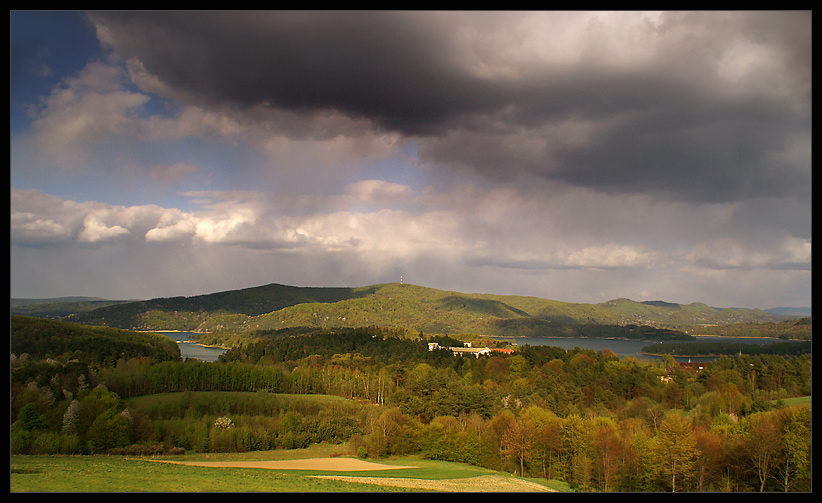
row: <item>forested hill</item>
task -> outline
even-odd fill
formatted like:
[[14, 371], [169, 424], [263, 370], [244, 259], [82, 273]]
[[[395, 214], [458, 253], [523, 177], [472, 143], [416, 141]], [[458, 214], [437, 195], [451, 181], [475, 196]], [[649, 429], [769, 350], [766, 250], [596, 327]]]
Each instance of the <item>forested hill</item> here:
[[75, 323], [144, 330], [231, 331], [268, 330], [302, 326], [322, 328], [377, 326], [401, 327], [429, 333], [471, 333], [512, 336], [571, 336], [580, 335], [617, 336], [621, 334], [580, 333], [580, 325], [621, 326], [632, 325], [664, 328], [714, 324], [775, 322], [782, 319], [758, 309], [715, 309], [700, 303], [684, 305], [664, 302], [637, 302], [626, 299], [617, 299], [600, 304], [570, 303], [533, 297], [459, 293], [406, 284], [389, 283], [355, 288], [298, 287], [276, 284], [189, 297], [162, 298], [117, 304], [61, 318]]
[[14, 298], [10, 299], [10, 314], [55, 319], [72, 314], [91, 311], [103, 307], [130, 302], [122, 300], [109, 300], [100, 298], [86, 297], [63, 297], [61, 298], [35, 299], [18, 299]]
[[12, 315], [10, 321], [10, 352], [21, 359], [25, 355], [33, 360], [55, 359], [64, 361], [75, 360], [84, 364], [107, 365], [114, 365], [118, 359], [146, 358], [155, 363], [165, 361], [179, 361], [181, 357], [180, 349], [172, 339], [161, 335], [135, 332], [106, 327], [88, 327], [52, 320], [16, 315]]

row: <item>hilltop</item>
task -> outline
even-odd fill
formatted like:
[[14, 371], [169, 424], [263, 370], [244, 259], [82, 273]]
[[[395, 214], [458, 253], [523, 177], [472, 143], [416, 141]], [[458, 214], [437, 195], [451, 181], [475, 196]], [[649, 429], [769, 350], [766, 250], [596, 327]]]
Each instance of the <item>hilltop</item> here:
[[660, 301], [640, 302], [624, 299], [615, 299], [600, 304], [574, 303], [524, 296], [465, 293], [441, 290], [409, 284], [388, 283], [361, 287], [301, 287], [273, 284], [188, 297], [176, 297], [114, 303], [90, 310], [80, 309], [59, 319], [82, 324], [142, 330], [179, 330], [204, 332], [266, 330], [299, 327], [325, 328], [374, 326], [401, 327], [429, 333], [470, 333], [513, 336], [624, 336], [625, 327], [675, 328], [681, 330], [696, 326], [775, 322], [785, 319], [758, 309], [732, 308], [719, 310], [698, 302], [685, 305]]

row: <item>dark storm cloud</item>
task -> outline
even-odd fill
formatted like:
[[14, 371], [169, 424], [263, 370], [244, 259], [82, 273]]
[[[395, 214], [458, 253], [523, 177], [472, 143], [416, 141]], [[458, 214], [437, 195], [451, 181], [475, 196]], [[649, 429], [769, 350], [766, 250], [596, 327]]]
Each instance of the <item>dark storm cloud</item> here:
[[[466, 166], [499, 181], [523, 173], [608, 192], [646, 192], [696, 201], [738, 200], [765, 195], [810, 197], [810, 13], [663, 13], [656, 24], [638, 22], [618, 34], [619, 23], [598, 23], [595, 15], [573, 25], [573, 13], [561, 13], [541, 28], [523, 24], [529, 15], [552, 17], [553, 13], [354, 12], [219, 12], [109, 12], [92, 14], [102, 38], [123, 56], [136, 59], [172, 92], [193, 104], [248, 109], [261, 107], [307, 115], [334, 112], [369, 121], [376, 128], [400, 133], [416, 140], [423, 160], [437, 164]], [[530, 40], [543, 54], [508, 59]], [[639, 39], [624, 50], [601, 51], [632, 37]], [[564, 36], [570, 41], [550, 46]]]
[[430, 131], [452, 115], [483, 108], [490, 95], [482, 82], [459, 72], [450, 58], [448, 31], [444, 21], [413, 13], [375, 12], [245, 12], [183, 12], [97, 13], [92, 17], [111, 31], [116, 51], [138, 58], [149, 72], [158, 76], [167, 84], [205, 102], [219, 104], [227, 103], [247, 107], [261, 104], [298, 112], [337, 110], [356, 117], [366, 117], [385, 127], [411, 133]]
[[[616, 127], [606, 128], [596, 134], [583, 146], [573, 148], [557, 147], [554, 176], [570, 183], [602, 189], [629, 192], [664, 192], [671, 195], [686, 194], [688, 198], [711, 202], [766, 196], [810, 196], [810, 165], [779, 159], [777, 154], [789, 149], [792, 138], [810, 131], [810, 117], [792, 117], [763, 100], [740, 104], [716, 103], [697, 113], [682, 101], [678, 106], [645, 113]], [[712, 103], [706, 99], [704, 105]]]

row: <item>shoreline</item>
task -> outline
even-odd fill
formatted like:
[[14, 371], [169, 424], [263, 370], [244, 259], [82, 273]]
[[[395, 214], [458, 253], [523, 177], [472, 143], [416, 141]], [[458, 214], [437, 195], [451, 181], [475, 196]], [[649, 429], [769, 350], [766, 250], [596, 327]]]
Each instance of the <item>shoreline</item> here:
[[229, 347], [228, 347], [220, 345], [210, 345], [202, 344], [196, 341], [176, 341], [179, 343], [195, 344], [201, 347], [228, 350], [233, 348]]
[[137, 332], [152, 333], [157, 333], [161, 334], [170, 333], [181, 333], [204, 334], [211, 334], [212, 332], [201, 331], [179, 330], [170, 330], [163, 329], [159, 330], [140, 330]]
[[[195, 340], [182, 340], [180, 341], [174, 341], [180, 344], [194, 344], [199, 346], [205, 348], [229, 350], [233, 348], [216, 344], [203, 344]], [[159, 335], [162, 335], [174, 333], [209, 334], [213, 332], [186, 331], [178, 330], [155, 330], [151, 331], [140, 331], [146, 333], [155, 333]]]
[[[666, 340], [652, 339], [622, 338], [624, 337], [590, 337], [582, 336], [578, 337], [568, 336], [485, 336], [492, 339], [505, 342], [506, 339], [533, 339], [543, 339], [547, 340], [554, 339], [573, 339], [596, 340], [617, 340], [631, 342], [648, 342], [652, 343], [675, 342], [689, 342], [685, 339]], [[713, 337], [710, 335], [706, 335], [706, 337]], [[730, 337], [734, 339], [738, 337]]]

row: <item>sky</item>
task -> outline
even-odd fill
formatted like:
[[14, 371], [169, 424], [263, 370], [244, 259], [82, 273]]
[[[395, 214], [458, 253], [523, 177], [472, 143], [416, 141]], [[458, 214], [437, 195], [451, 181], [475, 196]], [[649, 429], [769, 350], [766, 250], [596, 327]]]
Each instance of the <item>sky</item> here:
[[10, 11], [10, 297], [96, 296], [115, 300], [197, 295], [275, 283], [299, 286], [362, 286], [400, 281], [450, 291], [534, 296], [568, 302], [598, 303], [617, 298], [757, 308], [811, 306], [811, 12], [798, 11], [719, 12], [551, 11], [122, 11], [88, 12]]

